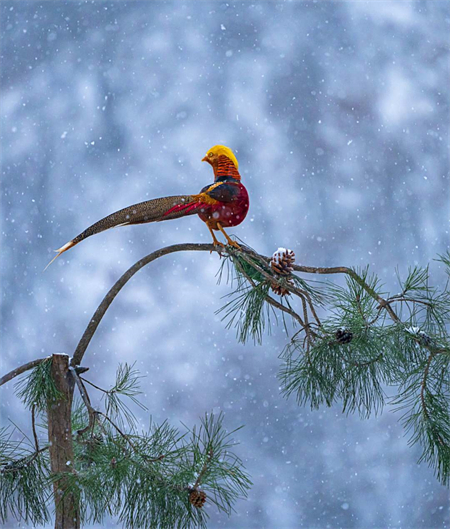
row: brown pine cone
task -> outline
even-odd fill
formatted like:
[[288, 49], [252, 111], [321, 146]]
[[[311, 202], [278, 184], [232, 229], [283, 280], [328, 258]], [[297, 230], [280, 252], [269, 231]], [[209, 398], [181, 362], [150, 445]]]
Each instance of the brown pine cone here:
[[273, 271], [277, 274], [284, 276], [288, 276], [292, 273], [293, 269], [292, 265], [295, 261], [295, 254], [292, 250], [281, 248], [279, 248], [273, 255], [270, 262], [271, 267]]
[[[272, 290], [274, 293], [283, 297], [283, 296], [290, 295], [290, 294], [289, 290], [275, 283], [272, 283], [271, 286]], [[290, 283], [289, 279], [288, 282], [289, 283]]]
[[[283, 248], [279, 248], [273, 255], [270, 262], [270, 266], [274, 273], [280, 276], [284, 277], [288, 277], [293, 271], [292, 265], [295, 261], [295, 253], [291, 250]], [[285, 296], [290, 294], [288, 289], [277, 284], [278, 283], [272, 282], [271, 287], [274, 293], [281, 296]], [[291, 279], [287, 279], [287, 283], [293, 284]]]
[[207, 497], [205, 492], [197, 489], [193, 489], [190, 493], [189, 496], [189, 500], [192, 505], [197, 508], [200, 509], [202, 508], [206, 501], [206, 497]]

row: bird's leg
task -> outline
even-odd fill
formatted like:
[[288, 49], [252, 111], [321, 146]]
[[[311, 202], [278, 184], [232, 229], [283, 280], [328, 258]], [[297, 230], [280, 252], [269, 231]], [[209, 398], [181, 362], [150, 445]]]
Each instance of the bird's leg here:
[[[213, 244], [222, 248], [224, 247], [224, 244], [217, 240], [217, 239], [214, 234], [213, 230], [209, 223], [207, 223], [207, 225], [213, 239]], [[212, 253], [212, 252], [213, 251], [209, 252]]]
[[240, 249], [240, 245], [235, 241], [230, 238], [225, 231], [219, 222], [217, 222], [217, 226], [221, 232], [222, 232], [226, 239], [229, 245], [235, 247], [235, 248]]

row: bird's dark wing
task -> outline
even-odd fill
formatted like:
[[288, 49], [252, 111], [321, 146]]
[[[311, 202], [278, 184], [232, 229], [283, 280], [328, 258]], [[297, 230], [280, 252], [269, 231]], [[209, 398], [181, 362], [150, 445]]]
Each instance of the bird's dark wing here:
[[203, 193], [212, 199], [221, 202], [232, 202], [238, 196], [239, 192], [239, 184], [237, 183], [223, 182], [213, 184], [202, 189], [201, 193]]

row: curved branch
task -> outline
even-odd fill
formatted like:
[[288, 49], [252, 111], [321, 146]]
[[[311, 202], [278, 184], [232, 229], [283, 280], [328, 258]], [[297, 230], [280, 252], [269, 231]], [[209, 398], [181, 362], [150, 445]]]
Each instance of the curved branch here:
[[[222, 249], [212, 244], [196, 243], [182, 243], [163, 248], [155, 251], [141, 259], [137, 262], [124, 273], [108, 292], [95, 312], [77, 346], [71, 362], [71, 366], [79, 366], [87, 348], [101, 320], [114, 299], [126, 283], [142, 268], [153, 261], [165, 255], [178, 252], [187, 251], [205, 251], [221, 253]], [[399, 322], [399, 318], [392, 309], [389, 304], [368, 285], [363, 280], [355, 271], [347, 267], [311, 267], [307, 266], [293, 265], [294, 270], [305, 273], [320, 274], [330, 274], [341, 273], [349, 275], [357, 282], [375, 299], [387, 310], [394, 321]], [[259, 254], [246, 247], [241, 247], [242, 254], [250, 254], [269, 263], [271, 258]]]
[[353, 279], [372, 297], [379, 302], [380, 306], [385, 308], [394, 322], [399, 323], [400, 319], [386, 300], [376, 293], [353, 269], [346, 267], [335, 267], [327, 268], [317, 267], [319, 268], [303, 266], [293, 265], [294, 270], [306, 273], [325, 274], [338, 274], [340, 273], [349, 275]]
[[137, 262], [124, 273], [108, 292], [95, 312], [86, 329], [76, 349], [71, 362], [71, 366], [76, 366], [80, 365], [86, 350], [101, 320], [114, 299], [126, 283], [143, 267], [162, 256], [177, 252], [186, 251], [221, 251], [217, 247], [212, 244], [204, 244], [184, 243], [166, 247], [158, 250], [141, 259]]

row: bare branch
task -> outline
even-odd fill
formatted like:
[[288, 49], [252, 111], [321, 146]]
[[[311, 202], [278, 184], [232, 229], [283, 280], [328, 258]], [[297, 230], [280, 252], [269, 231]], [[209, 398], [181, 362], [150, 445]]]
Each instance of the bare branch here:
[[[183, 243], [160, 249], [148, 255], [137, 262], [124, 273], [108, 292], [95, 312], [78, 344], [70, 365], [78, 369], [87, 348], [101, 320], [114, 299], [129, 280], [142, 268], [153, 261], [165, 255], [183, 251], [205, 251], [221, 253], [222, 249], [212, 244], [192, 243]], [[380, 296], [353, 270], [347, 267], [317, 267], [303, 266], [293, 264], [293, 269], [299, 272], [311, 274], [347, 274], [359, 284], [375, 299], [379, 302], [381, 308], [385, 308], [393, 320], [399, 324], [400, 320], [388, 302]], [[0, 379], [0, 386], [22, 373], [35, 367], [46, 358], [34, 360], [15, 369]], [[246, 256], [250, 255], [261, 261], [269, 263], [271, 258], [258, 254], [245, 246], [239, 250], [231, 250], [249, 262]], [[289, 314], [305, 328], [305, 323], [295, 312], [268, 296], [267, 301], [273, 306]], [[305, 292], [291, 285], [286, 285], [287, 289], [302, 298], [302, 303], [304, 303]], [[250, 264], [265, 277], [273, 280], [273, 277], [252, 260]], [[320, 322], [314, 309], [313, 304], [308, 294], [306, 298], [314, 318], [320, 326]]]
[[35, 406], [32, 406], [31, 413], [32, 425], [32, 429], [35, 446], [36, 453], [39, 453], [39, 446], [37, 434], [36, 430], [35, 419]]
[[42, 358], [31, 361], [21, 366], [16, 368], [2, 377], [0, 380], [0, 386], [12, 379], [27, 371], [32, 369], [48, 358], [49, 357]]
[[203, 244], [185, 243], [170, 246], [158, 250], [141, 259], [126, 271], [108, 292], [94, 314], [85, 331], [76, 349], [71, 362], [72, 366], [80, 365], [86, 350], [101, 320], [112, 302], [123, 287], [139, 270], [148, 264], [162, 256], [177, 252], [186, 251], [213, 251], [218, 252], [220, 249], [212, 244]]
[[101, 388], [85, 378], [81, 377], [79, 378], [84, 382], [82, 383], [86, 383], [90, 385], [96, 389], [106, 394], [110, 393], [110, 391], [105, 389]]
[[75, 369], [70, 369], [71, 373], [74, 378], [84, 403], [87, 409], [89, 418], [89, 423], [87, 427], [77, 432], [80, 435], [90, 430], [93, 431], [95, 424], [95, 420], [97, 412], [92, 406], [86, 389], [83, 383]]
[[[205, 251], [221, 253], [222, 249], [212, 244], [194, 243], [183, 243], [162, 248], [148, 255], [137, 262], [124, 273], [108, 292], [95, 312], [78, 344], [71, 362], [71, 367], [79, 366], [87, 348], [101, 320], [112, 302], [126, 283], [142, 268], [153, 261], [165, 255], [185, 251]], [[380, 296], [353, 270], [347, 267], [318, 267], [302, 266], [293, 264], [293, 269], [299, 272], [311, 274], [346, 274], [350, 276], [359, 284], [375, 299], [379, 302], [381, 307], [386, 309], [393, 321], [400, 322], [400, 320], [388, 302]], [[0, 386], [17, 376], [33, 368], [47, 358], [40, 358], [32, 361], [11, 371], [0, 379]], [[241, 247], [241, 250], [232, 250], [245, 259], [245, 255], [251, 255], [262, 261], [269, 263], [271, 258], [259, 254], [246, 247]], [[299, 316], [269, 297], [268, 302], [283, 311], [288, 313], [299, 321]], [[264, 277], [273, 279], [268, 273], [252, 261], [252, 264]], [[295, 287], [287, 284], [287, 289], [298, 295], [305, 294]], [[309, 307], [315, 319], [320, 324], [311, 301], [307, 298]]]

